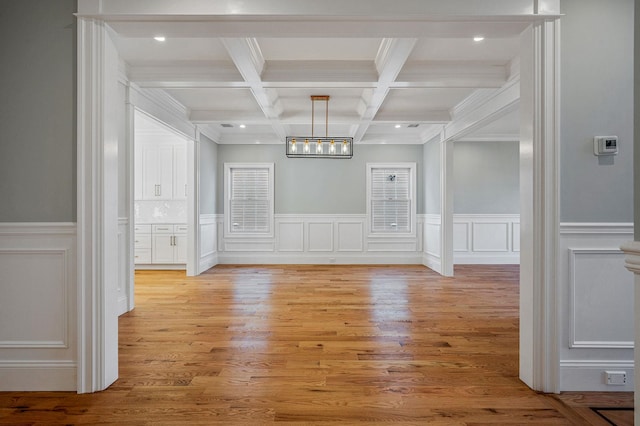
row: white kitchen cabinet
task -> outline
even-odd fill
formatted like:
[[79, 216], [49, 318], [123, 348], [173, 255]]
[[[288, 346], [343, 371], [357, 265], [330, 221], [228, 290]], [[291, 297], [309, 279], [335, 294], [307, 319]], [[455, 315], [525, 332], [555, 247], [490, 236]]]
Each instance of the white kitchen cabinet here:
[[187, 200], [187, 153], [186, 144], [173, 145], [173, 198], [175, 200]]
[[134, 264], [150, 264], [152, 260], [151, 252], [152, 248], [151, 240], [152, 236], [151, 229], [151, 225], [145, 224], [141, 225], [135, 225], [134, 250]]
[[187, 200], [187, 177], [186, 144], [141, 142], [136, 146], [135, 163], [135, 181], [134, 196], [136, 200]]
[[174, 243], [175, 243], [174, 250], [174, 261], [177, 263], [187, 263], [187, 225], [174, 225], [174, 236], [175, 234]]
[[182, 224], [153, 224], [151, 234], [151, 257], [150, 264], [183, 264], [187, 262], [186, 249], [186, 225]]
[[169, 200], [173, 198], [173, 168], [174, 164], [173, 151], [173, 146], [162, 144], [158, 145], [149, 143], [142, 146], [142, 200]]

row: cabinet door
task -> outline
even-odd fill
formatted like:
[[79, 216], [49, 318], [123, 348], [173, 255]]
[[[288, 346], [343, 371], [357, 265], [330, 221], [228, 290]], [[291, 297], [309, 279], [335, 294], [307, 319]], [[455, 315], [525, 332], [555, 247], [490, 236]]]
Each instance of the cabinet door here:
[[142, 200], [170, 200], [173, 196], [173, 167], [174, 163], [173, 156], [173, 146], [166, 144], [157, 144], [149, 143], [142, 146]]
[[154, 234], [152, 237], [152, 263], [164, 264], [169, 263], [174, 263], [174, 246], [172, 245], [173, 239], [173, 234]]
[[176, 234], [174, 240], [175, 241], [174, 252], [175, 257], [174, 259], [175, 263], [187, 263], [187, 239], [186, 234]]
[[186, 200], [187, 196], [187, 165], [186, 144], [174, 145], [174, 186], [173, 184], [174, 191], [173, 198], [177, 200]]
[[143, 184], [143, 171], [142, 163], [143, 165], [142, 143], [138, 143], [138, 141], [135, 141], [134, 162], [134, 200], [143, 200], [143, 192], [142, 188]]
[[163, 145], [158, 147], [158, 173], [159, 195], [154, 198], [158, 200], [171, 200], [173, 197], [173, 146], [169, 145]]
[[157, 199], [158, 189], [159, 191], [158, 172], [159, 165], [158, 150], [158, 146], [151, 144], [144, 144], [140, 150], [142, 159], [141, 163], [142, 169], [141, 174], [141, 195], [143, 200], [153, 200]]

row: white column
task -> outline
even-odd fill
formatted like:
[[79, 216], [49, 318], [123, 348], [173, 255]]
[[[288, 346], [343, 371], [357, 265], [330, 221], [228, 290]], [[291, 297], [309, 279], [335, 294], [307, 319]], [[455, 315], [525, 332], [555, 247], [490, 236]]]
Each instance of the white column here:
[[78, 168], [77, 172], [78, 188], [78, 348], [78, 393], [92, 392], [105, 389], [118, 378], [118, 373], [118, 199], [118, 53], [104, 23], [90, 19], [78, 18]]
[[[640, 342], [640, 253], [640, 241], [635, 241], [624, 244], [620, 249], [625, 253], [626, 257], [625, 265], [627, 269], [635, 274], [634, 305], [634, 323], [635, 327], [634, 336], [635, 342]], [[640, 408], [640, 368], [634, 368], [634, 405]], [[634, 366], [640, 365], [640, 350], [634, 350]], [[640, 424], [640, 410], [636, 410], [634, 416], [635, 424]]]
[[[451, 277], [454, 275], [453, 260], [453, 200], [454, 195], [453, 174], [453, 140], [449, 139], [441, 142], [440, 151], [440, 183], [441, 187], [440, 194], [441, 199], [440, 201], [441, 233], [440, 237], [441, 251], [441, 275]], [[444, 133], [440, 136], [444, 139]]]
[[[634, 165], [634, 180], [636, 184], [634, 189], [635, 223], [635, 240], [640, 240], [640, 186], [637, 182], [640, 182], [640, 28], [640, 0], [635, 0], [635, 21], [634, 69]], [[640, 241], [634, 241], [623, 245], [621, 249], [625, 252], [626, 258], [625, 267], [635, 274], [634, 301], [634, 338], [636, 350], [634, 352], [634, 407], [640, 407], [640, 361], [640, 351], [637, 344], [640, 340]], [[640, 425], [640, 409], [635, 409], [634, 423]]]
[[129, 238], [128, 245], [129, 254], [128, 281], [127, 285], [128, 299], [128, 311], [134, 310], [135, 304], [135, 264], [134, 260], [135, 244], [135, 152], [135, 107], [131, 101], [131, 87], [127, 83], [126, 94], [126, 115], [125, 130], [127, 150], [128, 189], [129, 193], [128, 200], [129, 219], [128, 226], [128, 234]]
[[201, 273], [200, 268], [201, 247], [200, 240], [200, 131], [196, 128], [194, 137], [195, 141], [191, 139], [187, 141], [187, 180], [188, 184], [187, 205], [187, 223], [188, 227], [187, 238], [187, 267], [186, 272], [187, 276], [196, 276]]
[[520, 161], [521, 233], [520, 305], [520, 379], [536, 391], [557, 392], [559, 388], [559, 369], [557, 309], [557, 266], [559, 230], [559, 193], [558, 184], [559, 150], [558, 146], [559, 134], [559, 21], [534, 24], [521, 35], [521, 95], [520, 102], [521, 124]]

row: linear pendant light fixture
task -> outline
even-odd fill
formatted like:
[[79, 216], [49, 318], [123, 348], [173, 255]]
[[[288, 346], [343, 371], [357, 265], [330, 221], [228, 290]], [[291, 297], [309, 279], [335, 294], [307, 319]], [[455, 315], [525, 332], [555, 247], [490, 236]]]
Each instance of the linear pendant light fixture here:
[[[296, 137], [294, 136], [287, 136], [286, 141], [286, 155], [290, 158], [320, 158], [349, 159], [353, 157], [353, 137], [328, 137], [328, 103], [331, 96], [323, 95], [311, 95], [312, 109], [311, 136]], [[325, 137], [314, 137], [314, 129], [315, 101], [324, 101], [326, 105], [325, 112]]]

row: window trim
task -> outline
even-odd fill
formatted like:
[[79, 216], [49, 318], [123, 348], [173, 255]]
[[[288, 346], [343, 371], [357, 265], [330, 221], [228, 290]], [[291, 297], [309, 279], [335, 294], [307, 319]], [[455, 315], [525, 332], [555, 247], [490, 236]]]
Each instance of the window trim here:
[[[274, 218], [274, 163], [224, 163], [224, 237], [227, 238], [274, 238], [275, 233]], [[231, 228], [230, 200], [231, 194], [231, 169], [268, 169], [269, 205], [269, 215], [268, 222], [269, 228], [268, 232], [238, 233], [233, 232]]]
[[[398, 162], [396, 163], [366, 163], [366, 203], [367, 225], [368, 237], [415, 237], [417, 229], [417, 193], [416, 170], [416, 162]], [[373, 231], [372, 202], [372, 170], [381, 168], [400, 169], [409, 169], [409, 197], [410, 205], [409, 212], [410, 216], [409, 221], [410, 230], [407, 232], [389, 232]]]

